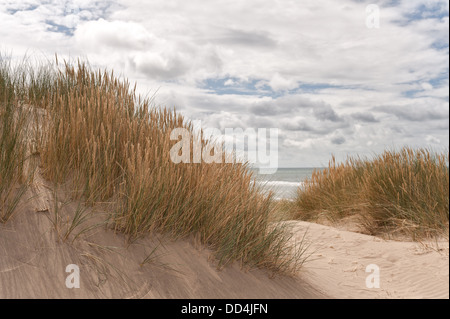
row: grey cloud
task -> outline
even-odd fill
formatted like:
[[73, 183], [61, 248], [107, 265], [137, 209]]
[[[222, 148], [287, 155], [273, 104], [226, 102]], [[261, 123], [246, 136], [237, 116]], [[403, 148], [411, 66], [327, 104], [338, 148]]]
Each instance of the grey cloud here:
[[144, 74], [152, 78], [160, 80], [169, 80], [174, 79], [184, 74], [189, 70], [188, 66], [181, 58], [177, 57], [172, 57], [168, 59], [167, 63], [160, 63], [151, 59], [136, 62], [136, 61], [131, 58], [129, 62], [132, 67], [139, 72]]
[[286, 101], [283, 97], [275, 100], [269, 101], [265, 101], [254, 104], [248, 108], [252, 114], [266, 116], [270, 115], [270, 116], [287, 114], [292, 112], [298, 108], [298, 104], [294, 102]]
[[333, 144], [340, 145], [344, 143], [345, 143], [346, 139], [344, 137], [340, 136], [338, 137], [332, 138], [331, 141]]
[[269, 118], [262, 117], [256, 116], [258, 117], [250, 117], [250, 118], [247, 122], [247, 124], [250, 126], [248, 127], [259, 128], [267, 128], [276, 127], [277, 125]]
[[404, 134], [405, 132], [404, 128], [401, 127], [397, 125], [393, 126], [390, 128], [393, 132], [401, 134]]
[[290, 131], [302, 131], [311, 132], [315, 131], [312, 127], [303, 120], [300, 120], [293, 123], [292, 122], [288, 122], [283, 125], [283, 128]]
[[374, 115], [368, 112], [362, 113], [364, 112], [359, 112], [351, 114], [351, 117], [357, 120], [359, 120], [363, 122], [371, 123], [375, 123], [380, 122], [374, 116]]
[[217, 52], [214, 50], [209, 50], [209, 51], [205, 53], [204, 59], [202, 60], [201, 67], [207, 70], [211, 70], [214, 71], [219, 72], [222, 70], [224, 63]]
[[328, 107], [323, 102], [319, 101], [319, 102], [311, 100], [302, 96], [296, 95], [285, 95], [287, 96], [280, 97], [271, 101], [265, 101], [254, 104], [248, 108], [251, 113], [259, 115], [283, 115], [295, 113], [304, 111], [309, 109], [314, 108], [322, 109]]
[[436, 125], [435, 128], [435, 129], [440, 130], [449, 130], [449, 120], [447, 119], [448, 120], [444, 122], [444, 123]]
[[262, 103], [256, 103], [253, 105], [249, 107], [249, 111], [253, 114], [256, 114], [264, 116], [270, 115], [274, 115], [282, 113], [284, 113], [282, 109], [276, 107], [274, 102], [264, 102]]
[[417, 106], [410, 105], [406, 106], [386, 106], [374, 107], [373, 110], [376, 111], [394, 115], [401, 120], [416, 121], [436, 120], [449, 118], [448, 108], [433, 108], [431, 109], [426, 106], [421, 107]]
[[315, 106], [313, 110], [313, 113], [316, 118], [323, 121], [328, 120], [334, 122], [339, 122], [343, 121], [343, 119], [337, 115], [337, 114], [330, 105], [326, 104], [320, 104], [316, 106]]
[[300, 132], [309, 133], [310, 136], [322, 136], [327, 135], [341, 129], [349, 129], [349, 123], [342, 121], [343, 122], [329, 123], [325, 124], [314, 119], [307, 119], [300, 119], [296, 120], [286, 119], [280, 121], [280, 128], [287, 131], [292, 132]]
[[232, 44], [254, 47], [272, 47], [276, 46], [276, 41], [271, 38], [267, 32], [255, 31], [251, 32], [242, 30], [229, 29], [224, 32], [224, 34], [218, 37], [213, 41], [221, 44], [225, 44], [234, 45]]

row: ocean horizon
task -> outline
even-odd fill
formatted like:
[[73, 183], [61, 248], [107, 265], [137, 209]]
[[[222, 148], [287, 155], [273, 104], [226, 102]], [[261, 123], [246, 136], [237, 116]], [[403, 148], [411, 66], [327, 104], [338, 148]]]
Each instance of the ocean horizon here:
[[274, 199], [294, 199], [298, 187], [302, 186], [305, 180], [311, 178], [312, 174], [315, 170], [322, 170], [326, 167], [293, 167], [291, 168], [278, 168], [275, 174], [259, 174], [259, 170], [256, 168], [251, 169], [255, 172], [254, 177], [258, 184], [262, 186], [264, 191], [274, 191]]

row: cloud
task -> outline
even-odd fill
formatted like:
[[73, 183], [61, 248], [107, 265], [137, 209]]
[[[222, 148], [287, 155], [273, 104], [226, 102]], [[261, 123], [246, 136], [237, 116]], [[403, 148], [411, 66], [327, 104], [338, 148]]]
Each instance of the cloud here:
[[246, 122], [246, 126], [249, 127], [256, 128], [254, 129], [261, 128], [275, 128], [279, 126], [270, 118], [259, 116], [255, 116], [257, 117], [250, 117]]
[[370, 123], [375, 123], [380, 122], [374, 116], [374, 115], [368, 112], [362, 113], [364, 112], [355, 112], [357, 113], [352, 113], [351, 116], [353, 118], [360, 121]]
[[443, 107], [436, 106], [425, 104], [411, 104], [399, 106], [381, 106], [372, 108], [375, 111], [382, 112], [395, 115], [398, 119], [403, 120], [420, 122], [436, 120], [447, 119], [449, 118], [448, 103], [447, 101], [447, 106], [444, 106], [445, 103], [440, 102], [439, 104], [443, 105]]
[[103, 19], [85, 22], [80, 24], [77, 28], [74, 35], [76, 43], [86, 50], [105, 50], [105, 51], [113, 49], [127, 50], [129, 51], [143, 49], [147, 50], [150, 49], [156, 40], [155, 38], [146, 28], [139, 24], [134, 22], [114, 21], [107, 21]]
[[138, 84], [138, 91], [145, 94], [156, 92], [155, 103], [176, 108], [189, 118], [202, 120], [205, 125], [216, 127], [278, 127], [280, 132], [280, 164], [287, 166], [313, 166], [317, 163], [327, 163], [330, 152], [343, 155], [348, 152], [371, 153], [395, 145], [448, 145], [449, 58], [448, 41], [449, 32], [448, 1], [440, 0], [393, 1], [383, 0], [376, 2], [380, 8], [380, 28], [370, 29], [365, 26], [367, 1], [333, 0], [298, 1], [203, 1], [121, 0], [115, 1], [5, 0], [0, 3], [0, 34], [2, 49], [13, 50], [14, 58], [20, 59], [25, 52], [41, 52], [51, 58], [56, 51], [61, 58], [84, 56], [95, 67], [108, 68]]
[[285, 121], [283, 127], [285, 129], [291, 131], [304, 131], [311, 132], [316, 131], [303, 119], [299, 119], [301, 120], [296, 120], [293, 122], [289, 121]]
[[277, 73], [269, 80], [268, 84], [274, 91], [291, 90], [297, 87], [298, 85], [295, 79], [290, 79], [282, 76], [278, 73]]
[[279, 115], [289, 113], [292, 111], [292, 108], [282, 106], [284, 105], [277, 104], [276, 106], [275, 101], [265, 101], [261, 102], [255, 102], [252, 106], [248, 107], [249, 111], [254, 114], [263, 115], [261, 116], [275, 115]]
[[437, 138], [431, 135], [427, 135], [426, 138], [427, 141], [432, 144], [439, 144], [437, 145], [441, 144], [441, 143], [440, 139]]
[[[247, 108], [250, 113], [262, 115], [276, 115], [301, 114], [305, 115], [314, 111], [321, 117], [323, 113], [334, 113], [334, 117], [337, 117], [333, 110], [330, 111], [331, 106], [326, 104], [321, 100], [314, 100], [299, 94], [289, 94], [278, 97], [271, 97], [264, 99], [260, 99]], [[327, 114], [323, 114], [325, 117]]]
[[224, 84], [226, 86], [232, 86], [236, 84], [236, 82], [231, 79], [229, 79], [225, 81]]
[[149, 52], [144, 54], [139, 54], [133, 57], [130, 57], [128, 61], [132, 68], [132, 69], [144, 74], [149, 77], [156, 79], [167, 80], [174, 79], [181, 76], [187, 72], [189, 68], [186, 57], [181, 54], [175, 54], [171, 55], [162, 53], [160, 54]]
[[277, 44], [275, 40], [271, 38], [269, 32], [265, 31], [251, 31], [232, 29], [226, 29], [221, 32], [221, 34], [213, 38], [209, 39], [209, 41], [222, 45], [239, 46], [246, 46], [254, 48], [262, 47], [261, 48], [273, 47]]
[[343, 121], [343, 119], [337, 115], [337, 114], [331, 106], [327, 104], [320, 104], [316, 106], [315, 106], [313, 110], [314, 116], [318, 119], [324, 121], [329, 120], [327, 121], [338, 122]]
[[331, 139], [331, 141], [333, 144], [340, 145], [344, 143], [345, 143], [346, 139], [342, 136], [337, 136], [339, 137], [335, 137]]

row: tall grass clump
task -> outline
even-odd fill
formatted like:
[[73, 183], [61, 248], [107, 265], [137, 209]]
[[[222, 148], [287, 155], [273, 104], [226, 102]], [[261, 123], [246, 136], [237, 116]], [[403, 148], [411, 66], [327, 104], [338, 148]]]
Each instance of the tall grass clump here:
[[347, 216], [358, 215], [367, 232], [371, 234], [377, 234], [383, 232], [391, 233], [395, 232], [406, 233], [414, 239], [438, 235], [448, 232], [449, 212], [449, 153], [436, 153], [424, 148], [414, 149], [406, 147], [398, 151], [386, 151], [372, 159], [350, 158], [343, 163], [337, 165], [334, 158], [330, 161], [328, 168], [314, 173], [303, 188], [298, 190], [295, 206], [297, 219], [312, 219], [323, 216], [332, 220], [338, 220]]
[[126, 80], [119, 80], [112, 72], [92, 70], [85, 62], [59, 64], [41, 67], [37, 71], [28, 67], [20, 92], [20, 98], [48, 115], [48, 124], [40, 127], [38, 149], [36, 153], [40, 155], [41, 169], [43, 176], [56, 184], [70, 184], [72, 198], [84, 200], [87, 205], [108, 202], [111, 208], [111, 225], [115, 230], [128, 234], [131, 240], [155, 232], [169, 233], [175, 238], [195, 235], [201, 242], [214, 250], [220, 266], [234, 262], [253, 267], [265, 267], [277, 272], [293, 272], [300, 262], [288, 244], [289, 236], [282, 226], [276, 227], [269, 218], [273, 206], [271, 196], [263, 195], [252, 180], [251, 171], [246, 164], [234, 163], [173, 163], [170, 157], [170, 150], [177, 141], [170, 140], [170, 134], [174, 128], [185, 128], [191, 133], [192, 139], [200, 139], [202, 147], [213, 146], [214, 142], [200, 138], [194, 131], [191, 123], [173, 110], [151, 106], [150, 100], [141, 98]]
[[19, 97], [23, 88], [20, 70], [13, 68], [8, 60], [0, 55], [0, 222], [6, 222], [13, 214], [21, 198], [25, 192], [31, 175], [31, 165], [27, 161], [28, 156], [26, 139], [29, 126], [28, 120], [29, 116], [28, 112], [21, 104]]

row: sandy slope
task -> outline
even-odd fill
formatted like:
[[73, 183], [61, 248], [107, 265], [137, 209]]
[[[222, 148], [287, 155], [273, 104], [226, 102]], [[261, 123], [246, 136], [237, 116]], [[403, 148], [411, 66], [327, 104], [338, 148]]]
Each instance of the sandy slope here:
[[[332, 227], [311, 223], [295, 221], [291, 222], [292, 230], [298, 239], [307, 229], [307, 240], [309, 241], [311, 254], [310, 261], [305, 264], [305, 268], [301, 275], [307, 282], [332, 298], [449, 298], [449, 243], [444, 241], [431, 243], [427, 246], [412, 242], [388, 241], [375, 237], [353, 232], [341, 230]], [[373, 274], [373, 270], [366, 271], [366, 266], [374, 264], [379, 267], [380, 288], [366, 288], [366, 277]]]
[[[440, 243], [440, 251], [427, 249], [415, 243], [387, 241], [374, 237], [321, 225], [296, 221], [287, 222], [295, 235], [293, 240], [301, 240], [306, 230], [311, 257], [297, 278], [278, 276], [271, 279], [266, 272], [260, 270], [242, 271], [236, 264], [217, 271], [210, 251], [201, 247], [193, 239], [176, 241], [154, 236], [127, 245], [126, 237], [102, 226], [82, 235], [71, 244], [72, 237], [87, 225], [82, 225], [69, 236], [67, 241], [62, 241], [55, 231], [51, 221], [54, 217], [54, 197], [50, 186], [38, 173], [26, 198], [31, 198], [19, 208], [15, 216], [5, 224], [0, 224], [0, 298], [449, 298], [449, 271], [448, 242]], [[81, 287], [77, 289], [68, 289], [65, 284], [66, 276], [65, 268], [69, 263], [80, 266]], [[380, 288], [366, 289], [366, 267], [369, 263], [380, 266]], [[63, 204], [58, 201], [62, 219], [60, 229], [63, 236], [65, 221], [72, 216], [77, 207], [77, 203]], [[88, 222], [92, 224], [101, 221], [101, 215], [97, 213], [97, 220]], [[140, 265], [150, 254], [149, 262]], [[150, 255], [155, 247], [158, 247], [154, 254]], [[89, 209], [85, 213], [94, 213]]]
[[[163, 238], [147, 238], [128, 245], [125, 236], [106, 229], [102, 226], [81, 236], [71, 244], [70, 240], [79, 230], [74, 231], [65, 243], [58, 238], [51, 222], [54, 214], [53, 194], [47, 182], [37, 175], [32, 188], [27, 196], [33, 198], [20, 208], [12, 220], [0, 225], [0, 298], [324, 298], [324, 295], [299, 278], [281, 277], [271, 278], [262, 270], [242, 271], [236, 264], [219, 271], [215, 266], [209, 250], [203, 249], [192, 240], [173, 241]], [[81, 282], [80, 288], [68, 289], [64, 283], [68, 275], [65, 271], [68, 264], [79, 265]], [[76, 203], [65, 205], [60, 205], [61, 216], [70, 216], [76, 208]], [[158, 247], [150, 262], [140, 265], [156, 246]]]

